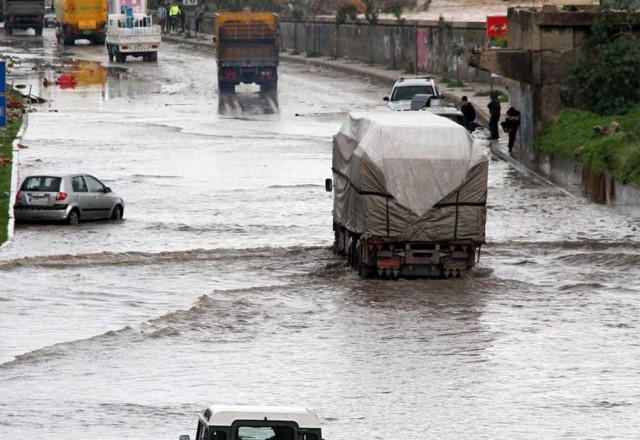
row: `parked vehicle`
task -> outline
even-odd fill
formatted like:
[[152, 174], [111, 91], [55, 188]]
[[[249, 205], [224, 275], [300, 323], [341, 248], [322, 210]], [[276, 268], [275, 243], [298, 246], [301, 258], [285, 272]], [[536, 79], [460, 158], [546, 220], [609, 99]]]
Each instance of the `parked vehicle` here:
[[350, 114], [333, 140], [333, 179], [327, 179], [326, 189], [334, 194], [333, 216], [334, 252], [347, 257], [349, 263], [363, 278], [378, 275], [390, 278], [405, 277], [456, 277], [474, 266], [485, 236], [488, 164], [488, 157], [463, 126], [426, 111], [358, 114]]
[[409, 110], [411, 107], [411, 101], [414, 96], [418, 94], [431, 95], [439, 99], [441, 94], [435, 80], [429, 76], [415, 77], [402, 77], [395, 82], [390, 95], [383, 98], [387, 103], [388, 109], [393, 111], [402, 110]]
[[[239, 440], [243, 439], [264, 440], [275, 438], [279, 440], [322, 440], [320, 421], [317, 416], [305, 408], [295, 407], [263, 406], [217, 405], [213, 405], [203, 411], [199, 416], [196, 436], [196, 440]], [[179, 440], [190, 440], [190, 435], [180, 435]]]
[[107, 0], [55, 0], [55, 7], [57, 19], [56, 35], [58, 42], [67, 45], [74, 45], [76, 40], [86, 39], [93, 44], [104, 44], [106, 37], [106, 30], [108, 15]]
[[13, 30], [16, 29], [26, 30], [30, 28], [34, 29], [36, 35], [42, 35], [44, 23], [45, 7], [44, 0], [3, 0], [4, 22], [5, 35], [13, 35]]
[[279, 62], [279, 39], [280, 33], [278, 15], [273, 13], [264, 13], [226, 12], [215, 14], [214, 46], [216, 53], [218, 72], [218, 84], [220, 92], [235, 92], [235, 85], [255, 83], [259, 85], [261, 92], [271, 92], [276, 90], [278, 77], [277, 69]]
[[435, 114], [449, 119], [465, 127], [466, 127], [466, 121], [462, 112], [453, 106], [444, 104], [441, 99], [434, 97], [433, 95], [417, 94], [411, 99], [410, 110], [415, 111], [428, 111]]
[[57, 19], [55, 9], [52, 7], [48, 7], [45, 9], [44, 22], [44, 26], [47, 27], [56, 27], [57, 23]]
[[16, 195], [14, 207], [14, 217], [17, 222], [24, 221], [42, 221], [65, 222], [75, 225], [84, 220], [109, 219], [118, 220], [122, 219], [124, 211], [124, 201], [107, 186], [95, 177], [89, 174], [77, 173], [49, 173], [28, 176], [24, 179]]
[[118, 0], [114, 0], [110, 6], [106, 36], [106, 48], [110, 61], [124, 62], [128, 56], [137, 57], [142, 57], [143, 61], [157, 61], [157, 55], [161, 42], [161, 29], [159, 25], [153, 24], [152, 16], [146, 13], [146, 0], [137, 3], [135, 9], [124, 1]]

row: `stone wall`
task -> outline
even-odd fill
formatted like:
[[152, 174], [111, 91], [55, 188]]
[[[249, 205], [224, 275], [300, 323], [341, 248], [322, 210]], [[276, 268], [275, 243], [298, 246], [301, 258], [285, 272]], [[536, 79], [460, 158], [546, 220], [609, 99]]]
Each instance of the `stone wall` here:
[[364, 23], [348, 23], [337, 27], [334, 20], [330, 18], [305, 22], [281, 21], [282, 48], [297, 53], [304, 53], [310, 56], [324, 56], [357, 60], [362, 62], [376, 64], [413, 73], [417, 64], [419, 73], [439, 74], [464, 81], [490, 82], [490, 74], [469, 66], [466, 60], [468, 53], [475, 48], [482, 47], [486, 44], [486, 23], [455, 23], [431, 21], [406, 21], [401, 24], [394, 22], [381, 22], [375, 25]]

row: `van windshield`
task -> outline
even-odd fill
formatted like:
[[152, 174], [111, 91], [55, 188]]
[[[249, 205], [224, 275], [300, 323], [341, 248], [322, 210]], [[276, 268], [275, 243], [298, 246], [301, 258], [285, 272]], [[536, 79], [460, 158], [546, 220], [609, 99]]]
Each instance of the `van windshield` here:
[[417, 94], [435, 95], [433, 87], [428, 85], [417, 85], [413, 86], [404, 86], [395, 88], [389, 101], [410, 100]]

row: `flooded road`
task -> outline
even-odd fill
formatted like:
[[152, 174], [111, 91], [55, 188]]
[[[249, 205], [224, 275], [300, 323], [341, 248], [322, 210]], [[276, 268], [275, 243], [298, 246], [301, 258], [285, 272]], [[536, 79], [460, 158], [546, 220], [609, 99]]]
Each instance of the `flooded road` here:
[[[137, 61], [108, 65], [104, 47], [79, 46], [58, 50], [48, 29], [42, 40], [32, 36], [0, 37], [0, 50], [23, 60], [11, 73], [14, 82], [30, 85], [33, 93], [48, 100], [29, 115], [29, 125], [19, 157], [21, 175], [47, 170], [85, 170], [95, 174], [126, 199], [124, 222], [85, 223], [76, 228], [57, 225], [17, 225], [14, 240], [0, 251], [0, 438], [23, 438], [35, 431], [52, 439], [176, 439], [179, 434], [195, 434], [196, 413], [211, 403], [301, 405], [321, 416], [326, 440], [416, 438], [461, 439], [636, 438], [640, 418], [640, 350], [637, 319], [640, 313], [640, 220], [566, 193], [515, 172], [505, 161], [490, 164], [487, 238], [478, 267], [465, 279], [406, 281], [361, 280], [331, 253], [331, 199], [322, 185], [331, 174], [331, 139], [346, 111], [379, 109], [388, 90], [368, 80], [307, 66], [282, 64], [277, 96], [260, 96], [255, 86], [240, 86], [236, 95], [218, 97], [213, 57], [206, 51], [179, 44], [164, 44], [157, 64]], [[67, 72], [77, 72], [76, 88], [42, 87], [44, 78], [54, 79]]]

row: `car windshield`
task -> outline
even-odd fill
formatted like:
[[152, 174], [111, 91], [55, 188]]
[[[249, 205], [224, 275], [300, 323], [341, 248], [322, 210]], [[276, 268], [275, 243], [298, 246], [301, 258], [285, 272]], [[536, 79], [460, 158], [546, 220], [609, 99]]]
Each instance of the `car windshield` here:
[[54, 192], [58, 192], [60, 187], [61, 179], [60, 177], [44, 176], [31, 176], [26, 178], [21, 187], [21, 191], [33, 191]]
[[391, 97], [389, 101], [410, 100], [417, 94], [435, 95], [433, 87], [429, 85], [417, 85], [413, 86], [403, 86], [395, 88]]

